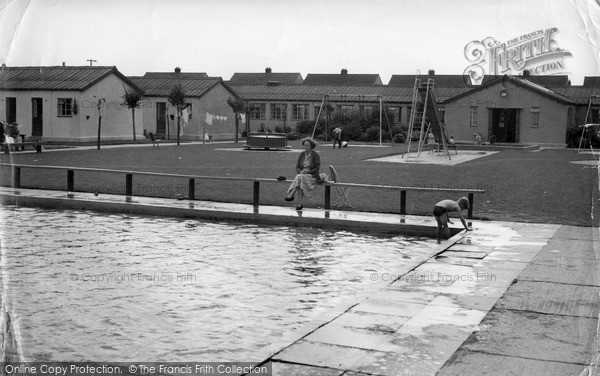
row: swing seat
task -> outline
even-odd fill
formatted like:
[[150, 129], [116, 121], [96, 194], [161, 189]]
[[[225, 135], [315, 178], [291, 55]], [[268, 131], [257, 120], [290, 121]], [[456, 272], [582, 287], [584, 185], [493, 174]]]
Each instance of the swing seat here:
[[[338, 195], [336, 202], [331, 206], [338, 208], [348, 207], [349, 208], [355, 208], [348, 202], [348, 195], [350, 188], [342, 186], [335, 186], [337, 191]], [[330, 179], [335, 183], [341, 183], [341, 180], [335, 169], [332, 165], [329, 165], [330, 175]]]

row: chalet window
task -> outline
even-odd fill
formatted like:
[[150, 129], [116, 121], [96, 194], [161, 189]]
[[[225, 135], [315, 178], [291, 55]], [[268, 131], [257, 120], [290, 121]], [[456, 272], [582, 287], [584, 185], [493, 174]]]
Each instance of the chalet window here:
[[292, 119], [295, 120], [305, 120], [309, 119], [309, 105], [307, 104], [293, 104], [292, 107]]
[[73, 116], [72, 111], [72, 98], [58, 98], [58, 104], [57, 113], [59, 117], [68, 117]]
[[391, 122], [396, 123], [400, 123], [401, 121], [402, 108], [400, 107], [395, 106], [391, 106], [387, 108], [389, 109], [388, 110], [392, 116]]
[[371, 105], [360, 105], [359, 107], [359, 111], [366, 116], [367, 116], [371, 115], [374, 111], [375, 106]]
[[596, 108], [591, 108], [590, 111], [589, 118], [587, 119], [588, 123], [598, 123], [600, 119], [600, 109]]
[[353, 114], [355, 110], [355, 106], [353, 105], [340, 105], [340, 111], [342, 115], [349, 115]]
[[477, 127], [478, 125], [478, 121], [477, 117], [478, 113], [478, 107], [476, 106], [471, 106], [470, 109], [470, 127]]
[[279, 119], [283, 119], [287, 117], [287, 104], [279, 103], [272, 103], [270, 106], [271, 111], [271, 115], [270, 118], [275, 120]]
[[266, 104], [264, 103], [252, 103], [248, 106], [253, 110], [249, 115], [250, 119], [266, 120]]
[[539, 107], [532, 107], [531, 110], [531, 127], [534, 128], [539, 128], [539, 117], [540, 111]]

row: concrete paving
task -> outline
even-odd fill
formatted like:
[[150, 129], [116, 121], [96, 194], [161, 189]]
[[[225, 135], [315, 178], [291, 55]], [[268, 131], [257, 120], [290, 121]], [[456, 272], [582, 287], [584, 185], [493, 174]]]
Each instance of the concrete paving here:
[[474, 331], [438, 374], [445, 375], [599, 375], [598, 320], [600, 286], [598, 278], [598, 248], [597, 229], [581, 227], [561, 226], [513, 283], [482, 322], [478, 330]]
[[507, 223], [476, 223], [474, 232], [462, 236], [446, 250], [384, 288], [380, 293], [354, 305], [341, 315], [270, 358], [275, 374], [287, 375], [293, 364], [297, 374], [356, 375], [599, 375], [598, 363], [599, 276], [593, 229], [567, 226]]
[[[507, 222], [477, 222], [473, 223], [473, 232], [459, 232], [459, 227], [454, 229], [455, 235], [410, 266], [397, 271], [395, 278], [376, 293], [345, 302], [292, 335], [288, 335], [289, 345], [275, 352], [262, 363], [272, 365], [274, 375], [524, 375], [599, 375], [598, 358], [598, 323], [600, 300], [597, 229], [581, 227]], [[435, 223], [432, 218], [312, 209], [299, 213], [290, 207], [275, 207], [178, 200], [103, 195], [20, 189], [0, 188], [0, 202], [37, 206], [224, 219], [254, 220], [267, 223], [339, 227], [358, 230], [435, 233]]]
[[420, 156], [417, 152], [413, 152], [408, 155], [400, 154], [370, 159], [369, 161], [396, 163], [423, 164], [428, 164], [447, 165], [451, 166], [463, 163], [498, 153], [497, 151], [467, 150], [461, 150], [458, 154], [451, 150], [449, 159], [444, 151], [435, 151], [429, 152], [426, 150], [420, 153]]

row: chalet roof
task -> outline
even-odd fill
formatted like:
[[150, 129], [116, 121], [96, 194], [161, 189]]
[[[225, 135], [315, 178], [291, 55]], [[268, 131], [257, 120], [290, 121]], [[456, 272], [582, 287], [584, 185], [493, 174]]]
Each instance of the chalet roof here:
[[[435, 87], [470, 87], [471, 85], [470, 77], [467, 75], [440, 75], [436, 74], [430, 77], [435, 81], [434, 82]], [[388, 85], [393, 86], [400, 86], [413, 87], [417, 76], [424, 83], [429, 77], [428, 75], [392, 75], [388, 84]]]
[[193, 73], [195, 72], [148, 72], [142, 77], [146, 78], [159, 79], [201, 79], [208, 78], [207, 73], [201, 72]]
[[132, 81], [144, 90], [145, 96], [154, 96], [167, 97], [174, 86], [180, 83], [187, 97], [201, 97], [214, 87], [218, 85], [222, 85], [236, 97], [237, 95], [229, 86], [225, 84], [221, 78], [213, 77], [186, 79], [176, 77], [174, 78], [148, 78], [144, 77], [131, 77]]
[[0, 90], [51, 90], [82, 91], [92, 86], [109, 75], [114, 74], [131, 86], [137, 90], [141, 90], [136, 84], [120, 73], [116, 67], [98, 66], [48, 66], [10, 67], [2, 66], [0, 69]]
[[585, 76], [584, 79], [583, 86], [586, 87], [593, 87], [600, 88], [600, 76]]
[[339, 74], [307, 74], [307, 75], [304, 81], [304, 85], [350, 85], [361, 86], [370, 85], [383, 85], [379, 74], [355, 74], [341, 73]]
[[[592, 95], [598, 95], [600, 99], [600, 85], [596, 87], [574, 86], [569, 86], [565, 87], [557, 87], [551, 89], [560, 94], [569, 98], [579, 105], [587, 105], [589, 100]], [[599, 104], [599, 99], [593, 99], [592, 103]]]
[[471, 94], [498, 84], [506, 80], [510, 81], [516, 85], [530, 90], [542, 95], [558, 101], [569, 104], [573, 104], [575, 102], [567, 97], [553, 90], [518, 76], [513, 76], [503, 75], [505, 76], [500, 76], [493, 80], [487, 80], [489, 81], [464, 92], [444, 100], [447, 103]]
[[265, 72], [263, 73], [235, 73], [227, 83], [231, 85], [266, 85], [269, 83], [276, 83], [284, 85], [291, 84], [302, 84], [303, 80], [300, 73], [279, 73]]
[[[338, 102], [342, 101], [355, 103], [378, 102], [377, 96], [382, 96], [383, 100], [386, 104], [393, 103], [412, 103], [413, 87], [396, 87], [379, 85], [359, 86], [333, 85], [288, 85], [270, 86], [240, 85], [235, 87], [235, 90], [242, 99], [249, 101], [276, 101], [305, 102], [318, 102], [322, 101], [325, 95], [329, 95], [329, 100]], [[436, 91], [439, 101], [451, 97], [469, 89], [461, 88], [437, 88]]]
[[[569, 82], [568, 75], [533, 75], [529, 74], [528, 76], [519, 75], [511, 76], [519, 78], [525, 79], [536, 84], [547, 87], [552, 87], [569, 86]], [[486, 75], [483, 77], [482, 84], [504, 77], [502, 75]]]

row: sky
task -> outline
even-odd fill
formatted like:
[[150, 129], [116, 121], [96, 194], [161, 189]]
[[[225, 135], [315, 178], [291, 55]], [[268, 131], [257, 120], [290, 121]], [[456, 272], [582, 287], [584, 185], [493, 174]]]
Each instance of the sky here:
[[554, 45], [570, 53], [551, 74], [568, 74], [574, 86], [581, 84], [584, 76], [600, 76], [600, 0], [425, 0], [411, 1], [389, 0], [181, 0], [0, 0], [0, 61], [9, 66], [89, 65], [88, 59], [96, 60], [93, 65], [115, 66], [126, 76], [142, 75], [146, 72], [171, 72], [177, 66], [184, 72], [202, 72], [228, 80], [236, 72], [263, 72], [267, 66], [274, 72], [322, 73], [339, 73], [343, 67], [350, 73], [379, 74], [384, 84], [395, 74], [413, 74], [434, 69], [437, 74], [462, 74], [471, 63], [465, 56], [465, 48], [469, 43], [490, 37], [502, 43], [539, 30], [554, 28]]

